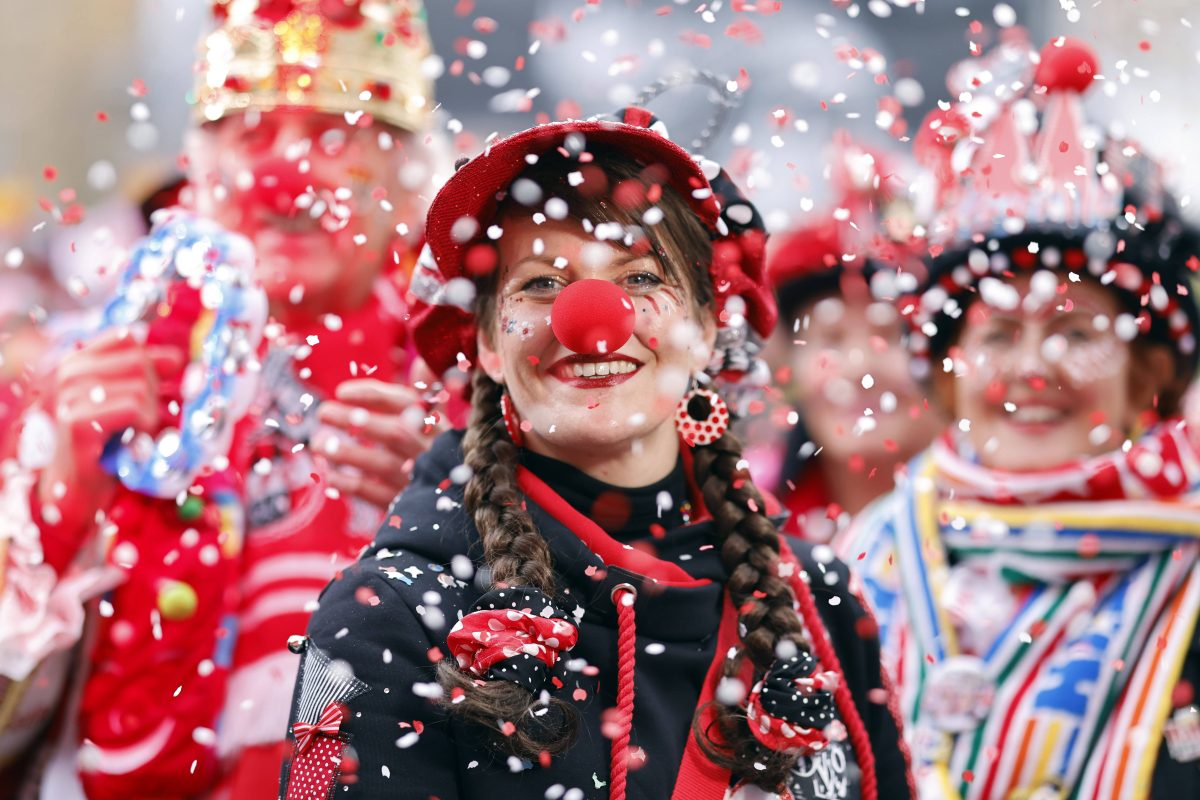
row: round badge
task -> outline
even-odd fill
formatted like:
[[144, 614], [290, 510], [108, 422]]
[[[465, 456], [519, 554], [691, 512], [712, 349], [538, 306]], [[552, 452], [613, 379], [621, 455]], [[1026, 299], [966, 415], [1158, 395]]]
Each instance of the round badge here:
[[1017, 613], [1018, 604], [1010, 585], [1000, 576], [998, 570], [960, 563], [951, 569], [940, 596], [940, 603], [947, 611], [955, 626], [961, 646], [968, 651], [981, 652], [987, 651]]
[[972, 656], [954, 656], [933, 666], [926, 680], [923, 692], [922, 711], [929, 723], [940, 730], [950, 732], [963, 732], [975, 729], [988, 714], [994, 698], [995, 684], [987, 674], [986, 667], [982, 659]]

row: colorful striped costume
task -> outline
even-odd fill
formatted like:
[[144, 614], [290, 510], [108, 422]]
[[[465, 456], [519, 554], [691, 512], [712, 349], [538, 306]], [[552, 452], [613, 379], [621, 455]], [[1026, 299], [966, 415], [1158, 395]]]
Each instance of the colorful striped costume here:
[[971, 800], [1038, 797], [1125, 800], [1148, 797], [1174, 690], [1200, 615], [1200, 494], [1200, 456], [1182, 421], [1163, 423], [1124, 450], [1057, 469], [1027, 473], [1003, 473], [983, 468], [961, 454], [948, 434], [915, 459], [895, 492], [866, 511], [839, 542], [840, 555], [859, 570], [880, 625], [885, 657], [901, 689], [901, 704], [922, 797]]

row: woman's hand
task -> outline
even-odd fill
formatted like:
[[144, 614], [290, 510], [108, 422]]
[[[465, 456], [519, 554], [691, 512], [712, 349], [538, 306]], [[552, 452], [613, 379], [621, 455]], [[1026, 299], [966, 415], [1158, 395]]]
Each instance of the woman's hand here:
[[[319, 421], [352, 435], [347, 437], [330, 436], [316, 443], [316, 449], [334, 465], [327, 477], [329, 485], [344, 493], [360, 497], [386, 510], [396, 495], [409, 483], [415, 458], [427, 449], [438, 430], [425, 421], [429, 413], [423, 408], [420, 394], [412, 388], [373, 379], [346, 380], [336, 388], [335, 399], [321, 404], [318, 410]], [[373, 444], [359, 444], [356, 439], [365, 440]]]

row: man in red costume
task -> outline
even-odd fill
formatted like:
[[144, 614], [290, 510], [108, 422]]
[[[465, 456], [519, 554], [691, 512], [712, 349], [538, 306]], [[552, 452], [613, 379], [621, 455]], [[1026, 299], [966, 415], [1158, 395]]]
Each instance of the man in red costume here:
[[[101, 464], [101, 453], [123, 431], [157, 432], [189, 356], [187, 345], [112, 329], [70, 352], [47, 381], [41, 409], [27, 413], [17, 449], [3, 465], [0, 507], [0, 766], [46, 797], [271, 797], [275, 793], [297, 659], [285, 649], [288, 636], [303, 631], [319, 592], [336, 570], [368, 543], [436, 420], [415, 390], [392, 384], [412, 377], [403, 334], [403, 284], [416, 242], [434, 163], [423, 130], [432, 107], [431, 54], [423, 11], [415, 0], [215, 0], [215, 27], [203, 40], [194, 96], [196, 122], [184, 143], [188, 182], [182, 198], [193, 212], [251, 240], [256, 256], [255, 274], [271, 310], [260, 361], [260, 390], [230, 447], [172, 502], [126, 490]], [[40, 737], [40, 759], [28, 756]]]

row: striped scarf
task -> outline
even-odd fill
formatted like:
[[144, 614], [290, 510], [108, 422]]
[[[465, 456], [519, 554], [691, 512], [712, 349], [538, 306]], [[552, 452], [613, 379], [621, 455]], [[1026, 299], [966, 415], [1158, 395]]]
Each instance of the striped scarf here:
[[948, 435], [914, 460], [894, 493], [864, 512], [838, 544], [843, 558], [857, 565], [879, 622], [886, 659], [897, 681], [923, 800], [966, 800], [1038, 796], [1111, 800], [1146, 797], [1163, 727], [1200, 605], [1200, 455], [1180, 421], [1160, 425], [1125, 450], [1048, 471], [1009, 474], [986, 469], [962, 456]]

